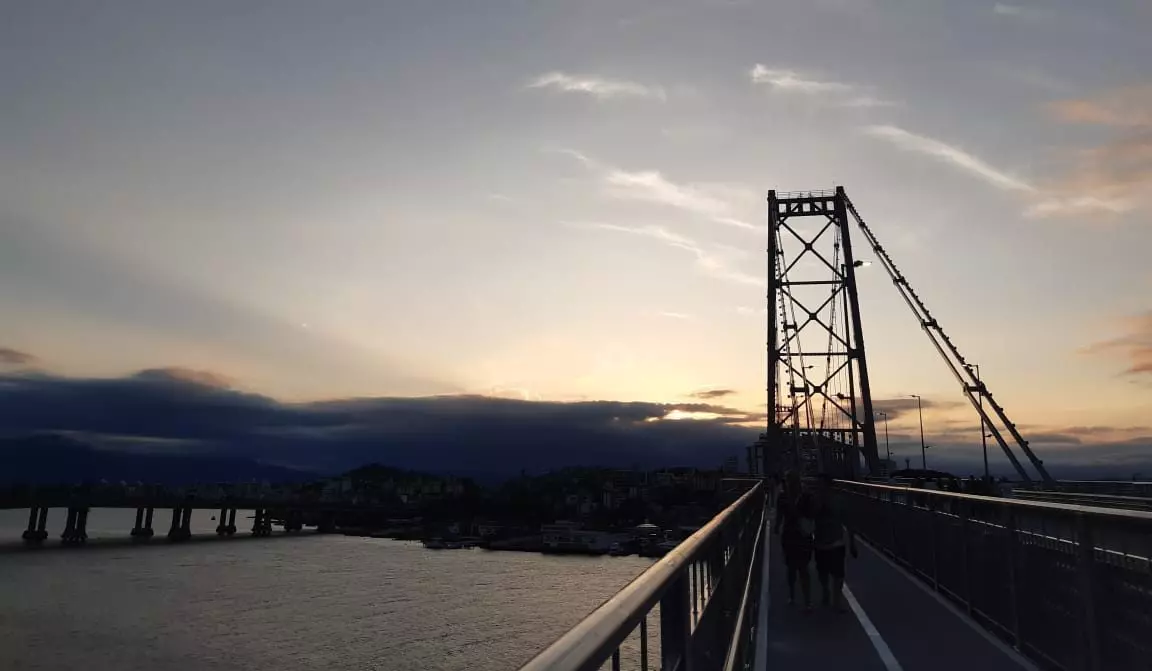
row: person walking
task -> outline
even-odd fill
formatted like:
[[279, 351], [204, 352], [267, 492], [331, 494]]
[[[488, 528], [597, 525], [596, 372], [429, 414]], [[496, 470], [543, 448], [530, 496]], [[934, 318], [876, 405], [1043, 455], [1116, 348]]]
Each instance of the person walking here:
[[785, 477], [784, 490], [777, 503], [774, 533], [780, 536], [786, 569], [789, 594], [789, 605], [795, 605], [795, 588], [798, 580], [804, 601], [804, 613], [812, 612], [809, 564], [812, 559], [812, 541], [813, 527], [812, 504], [810, 495], [804, 491], [799, 474], [790, 470]]
[[842, 613], [847, 612], [842, 597], [845, 574], [846, 551], [850, 552], [853, 558], [858, 558], [858, 552], [854, 536], [845, 524], [843, 515], [832, 494], [833, 479], [828, 474], [821, 474], [818, 480], [817, 493], [813, 502], [814, 536], [813, 540], [816, 568], [821, 587], [822, 603], [825, 607], [831, 607]]

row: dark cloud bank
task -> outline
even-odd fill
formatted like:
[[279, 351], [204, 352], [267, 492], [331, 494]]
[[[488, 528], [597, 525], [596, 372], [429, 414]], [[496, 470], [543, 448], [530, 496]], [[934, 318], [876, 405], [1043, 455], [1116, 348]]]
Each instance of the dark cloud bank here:
[[[445, 396], [410, 398], [357, 398], [293, 404], [229, 388], [227, 378], [185, 369], [154, 369], [123, 378], [70, 378], [34, 372], [0, 374], [0, 480], [58, 481], [91, 478], [169, 481], [207, 479], [283, 479], [292, 475], [332, 474], [369, 462], [440, 473], [452, 473], [490, 479], [572, 465], [660, 467], [677, 465], [716, 467], [728, 456], [744, 456], [744, 447], [756, 438], [759, 430], [740, 425], [759, 417], [705, 402], [674, 404], [603, 401], [571, 403], [535, 402], [476, 396]], [[1099, 458], [1120, 460], [1123, 473], [1152, 469], [1152, 459], [1132, 460], [1133, 455], [1152, 455], [1152, 439], [1098, 451], [1087, 445], [1066, 446], [1047, 461], [1057, 457], [1069, 466], [1068, 476], [1085, 474], [1081, 467], [1108, 467]], [[937, 451], [962, 473], [970, 471], [979, 454], [970, 448]], [[673, 410], [717, 413], [713, 420], [655, 421]], [[908, 409], [893, 401], [893, 416]]]
[[[444, 396], [413, 398], [358, 398], [294, 404], [231, 389], [223, 378], [181, 369], [156, 369], [123, 378], [85, 379], [30, 373], [0, 375], [0, 430], [6, 438], [0, 446], [0, 479], [57, 479], [40, 472], [63, 459], [76, 459], [81, 445], [95, 446], [101, 457], [115, 457], [118, 469], [134, 459], [169, 464], [182, 460], [238, 460], [323, 474], [339, 472], [372, 461], [406, 468], [496, 478], [520, 472], [583, 464], [654, 467], [668, 465], [718, 466], [727, 456], [740, 455], [758, 432], [733, 424], [748, 419], [744, 413], [705, 403], [663, 404], [602, 401], [574, 403], [533, 402], [475, 396]], [[652, 421], [674, 410], [716, 412], [722, 416], [712, 421]], [[45, 435], [66, 436], [67, 440], [45, 439]], [[84, 458], [95, 469], [97, 460]]]

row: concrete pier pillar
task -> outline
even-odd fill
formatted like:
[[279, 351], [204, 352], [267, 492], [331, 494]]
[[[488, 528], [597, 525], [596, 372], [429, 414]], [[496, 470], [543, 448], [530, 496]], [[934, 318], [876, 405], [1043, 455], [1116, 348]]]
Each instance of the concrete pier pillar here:
[[216, 530], [217, 535], [224, 536], [227, 532], [227, 518], [228, 508], [221, 508], [218, 515], [218, 523]]
[[30, 508], [28, 524], [26, 529], [22, 535], [23, 540], [28, 541], [34, 541], [36, 530], [36, 524], [38, 517], [39, 508], [35, 505]]
[[78, 509], [77, 514], [76, 526], [74, 536], [74, 542], [80, 544], [86, 542], [87, 539], [86, 526], [90, 508], [86, 507]]
[[181, 537], [183, 540], [191, 537], [190, 525], [191, 517], [193, 510], [191, 507], [185, 507], [182, 511], [182, 516], [180, 529]]
[[271, 511], [264, 509], [256, 509], [254, 517], [254, 521], [252, 533], [255, 536], [270, 536], [272, 525], [271, 522]]
[[151, 527], [152, 515], [152, 508], [137, 507], [135, 524], [130, 534], [134, 539], [141, 540], [146, 540], [153, 535], [153, 531]]
[[35, 540], [40, 541], [46, 540], [48, 536], [48, 533], [46, 529], [47, 523], [48, 511], [48, 507], [41, 507], [39, 510], [39, 514], [37, 526], [35, 534]]
[[192, 509], [189, 507], [178, 507], [173, 509], [170, 529], [168, 533], [169, 540], [178, 541], [186, 540], [191, 537], [190, 526], [190, 520]]
[[225, 529], [226, 534], [230, 536], [236, 533], [236, 518], [237, 510], [234, 508], [228, 510], [228, 520]]
[[87, 539], [86, 528], [86, 524], [89, 512], [88, 508], [69, 507], [65, 529], [61, 536], [63, 543], [68, 544], [83, 544]]
[[61, 540], [65, 543], [70, 543], [75, 531], [77, 513], [77, 509], [69, 507], [67, 514], [65, 528], [61, 536]]
[[168, 538], [172, 538], [177, 534], [179, 527], [179, 522], [181, 513], [180, 508], [172, 508], [172, 515], [170, 527], [168, 534]]

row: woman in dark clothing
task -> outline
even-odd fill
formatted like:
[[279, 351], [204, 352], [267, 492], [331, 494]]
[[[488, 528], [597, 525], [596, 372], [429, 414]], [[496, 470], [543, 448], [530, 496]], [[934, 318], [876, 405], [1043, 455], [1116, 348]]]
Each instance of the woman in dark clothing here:
[[812, 558], [813, 547], [812, 542], [813, 526], [811, 497], [803, 490], [799, 475], [795, 472], [789, 472], [786, 477], [784, 491], [777, 504], [777, 510], [774, 532], [780, 536], [787, 572], [790, 605], [795, 604], [795, 585], [798, 577], [805, 602], [805, 612], [811, 611], [811, 597], [810, 574], [808, 566]]

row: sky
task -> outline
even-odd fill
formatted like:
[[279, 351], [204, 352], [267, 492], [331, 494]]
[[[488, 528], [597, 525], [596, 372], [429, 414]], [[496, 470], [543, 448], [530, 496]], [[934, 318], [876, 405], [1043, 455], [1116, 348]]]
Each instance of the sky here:
[[[0, 361], [6, 380], [129, 384], [143, 372], [295, 408], [336, 401], [462, 395], [544, 403], [641, 402], [676, 412], [707, 401], [729, 420], [764, 412], [766, 192], [843, 187], [919, 294], [1027, 436], [1051, 454], [1152, 456], [1152, 80], [1152, 6], [1140, 1], [992, 3], [894, 0], [822, 0], [804, 3], [728, 0], [257, 1], [234, 2], [7, 2], [0, 11]], [[971, 456], [979, 422], [880, 267], [858, 273], [873, 395], [893, 409], [920, 393], [930, 440]], [[898, 444], [917, 431], [917, 416], [899, 411], [889, 418]], [[93, 430], [52, 418], [19, 429]]]

